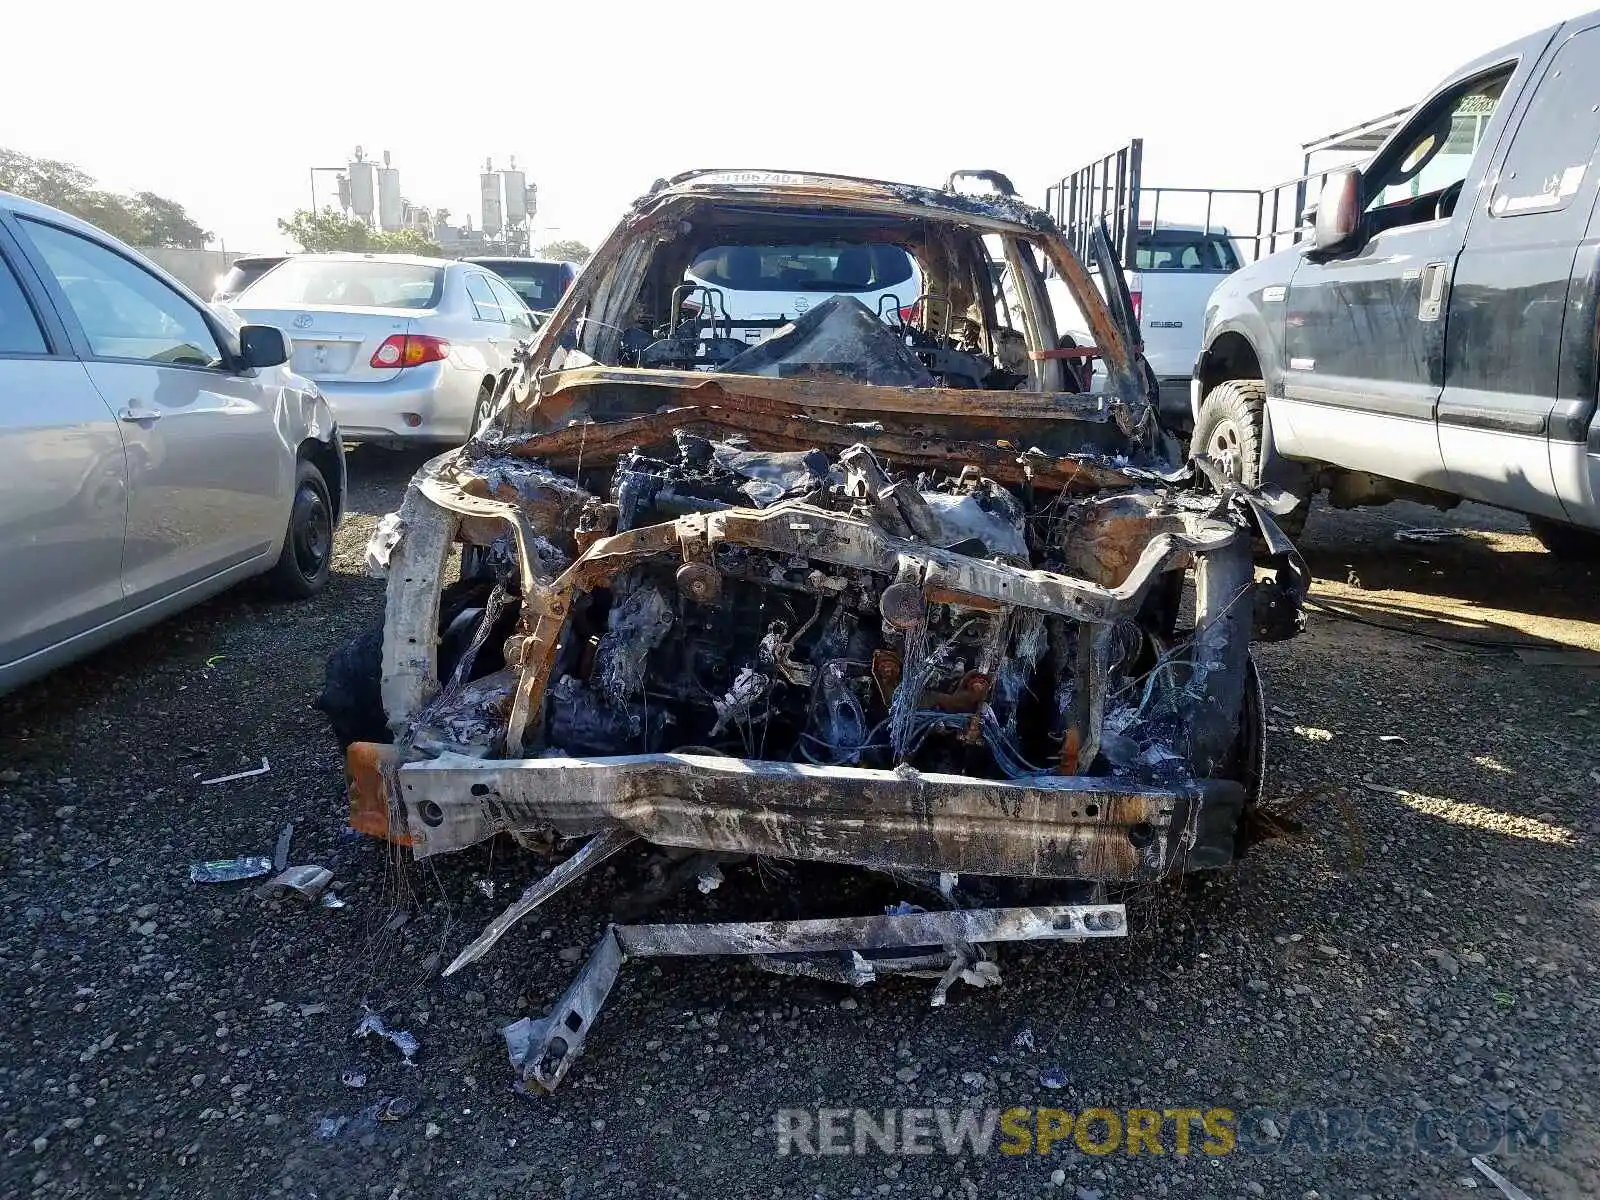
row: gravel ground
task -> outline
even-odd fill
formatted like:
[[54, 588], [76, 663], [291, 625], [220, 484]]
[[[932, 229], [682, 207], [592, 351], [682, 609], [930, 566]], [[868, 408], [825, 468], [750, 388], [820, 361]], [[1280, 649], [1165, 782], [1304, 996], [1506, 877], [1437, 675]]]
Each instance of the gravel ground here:
[[[608, 893], [640, 883], [638, 861], [622, 861], [555, 900], [478, 966], [446, 981], [436, 971], [540, 865], [497, 845], [418, 868], [342, 831], [341, 762], [312, 701], [327, 653], [381, 613], [381, 585], [360, 575], [361, 546], [376, 516], [396, 504], [416, 458], [357, 450], [350, 460], [355, 495], [331, 588], [314, 602], [284, 607], [240, 589], [3, 701], [0, 986], [0, 1196], [350, 1196], [999, 1197], [1397, 1197], [1496, 1194], [1456, 1147], [1328, 1149], [1309, 1110], [1383, 1111], [1409, 1134], [1419, 1117], [1479, 1110], [1515, 1125], [1560, 1110], [1556, 1145], [1495, 1157], [1499, 1169], [1540, 1200], [1600, 1192], [1600, 993], [1592, 949], [1600, 932], [1594, 845], [1600, 830], [1600, 670], [1525, 662], [1503, 643], [1598, 649], [1595, 571], [1557, 570], [1517, 520], [1483, 510], [1316, 513], [1304, 544], [1325, 602], [1302, 639], [1260, 651], [1271, 707], [1272, 794], [1304, 823], [1207, 888], [1149, 896], [1137, 938], [1087, 947], [1007, 947], [998, 990], [953, 989], [948, 1008], [928, 1007], [928, 984], [899, 980], [852, 993], [720, 961], [629, 964], [580, 1062], [556, 1096], [514, 1096], [497, 1026], [550, 1007], [608, 920]], [[1177, 1155], [1169, 1123], [1163, 1153], [1088, 1155], [1066, 1138], [1050, 1154], [778, 1156], [772, 1128], [776, 1109], [1230, 1108], [1239, 1114], [1240, 1150]], [[336, 910], [188, 882], [191, 861], [270, 851], [284, 822], [296, 822], [291, 862], [328, 865], [348, 906]], [[828, 881], [732, 869], [725, 886], [680, 908], [716, 918], [769, 888], [815, 887], [818, 913], [837, 900]], [[351, 1038], [365, 1002], [422, 1042], [415, 1069], [385, 1044]], [[1442, 544], [1400, 543], [1391, 535], [1408, 524], [1471, 530]], [[392, 1123], [359, 1118], [389, 1096], [415, 1106]], [[271, 773], [213, 787], [200, 780], [261, 765]], [[356, 1117], [332, 1140], [316, 1137], [321, 1118]]]

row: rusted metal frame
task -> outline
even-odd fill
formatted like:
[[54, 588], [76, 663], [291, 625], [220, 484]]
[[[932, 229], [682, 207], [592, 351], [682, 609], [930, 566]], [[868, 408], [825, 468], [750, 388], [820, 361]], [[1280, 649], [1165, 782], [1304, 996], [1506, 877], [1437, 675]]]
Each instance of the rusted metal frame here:
[[1099, 349], [1093, 346], [1070, 346], [1028, 351], [1028, 359], [1035, 361], [1068, 360], [1081, 360], [1099, 357]]
[[541, 706], [560, 646], [560, 637], [569, 619], [572, 599], [577, 591], [589, 591], [632, 566], [637, 559], [675, 550], [679, 543], [676, 523], [664, 523], [597, 539], [558, 579], [536, 587], [524, 596], [523, 621], [534, 618], [532, 633], [520, 644], [519, 679], [507, 725], [507, 754], [514, 756], [524, 752], [529, 724]]
[[759, 511], [735, 509], [682, 520], [703, 520], [711, 540], [787, 553], [800, 553], [817, 560], [898, 577], [909, 567], [920, 573], [924, 587], [940, 589], [959, 604], [971, 600], [1031, 608], [1077, 621], [1105, 622], [1136, 611], [1151, 580], [1189, 553], [1210, 551], [1235, 542], [1243, 535], [1236, 528], [1202, 518], [1188, 520], [1189, 533], [1163, 532], [1154, 533], [1123, 583], [1110, 588], [1061, 574], [972, 558], [922, 543], [890, 537], [867, 522], [800, 503], [786, 503]]
[[475, 496], [450, 483], [435, 477], [426, 477], [417, 485], [423, 495], [434, 504], [464, 518], [478, 518], [501, 521], [509, 525], [514, 537], [518, 560], [521, 591], [524, 596], [533, 594], [542, 583], [532, 571], [537, 559], [531, 550], [536, 534], [525, 514], [515, 504], [486, 497]]
[[522, 1018], [501, 1029], [520, 1090], [554, 1091], [573, 1065], [627, 958], [675, 956], [755, 956], [967, 946], [978, 943], [1054, 940], [1078, 941], [1127, 935], [1126, 909], [1120, 904], [960, 910], [796, 921], [629, 926], [609, 926], [583, 969], [549, 1013], [540, 1019]]
[[[1094, 343], [1114, 382], [1114, 390], [1127, 404], [1136, 409], [1146, 402], [1142, 381], [1138, 377], [1130, 347], [1124, 341], [1104, 301], [1090, 279], [1085, 268], [1058, 236], [1038, 239], [1054, 270], [1067, 283], [1088, 323]], [[1082, 297], [1085, 292], [1093, 299], [1087, 306]]]
[[1250, 636], [1254, 612], [1254, 565], [1249, 540], [1243, 538], [1218, 553], [1198, 556], [1195, 565], [1195, 628], [1189, 660], [1191, 676], [1203, 673], [1203, 700], [1189, 712], [1191, 766], [1200, 775], [1220, 774], [1229, 767], [1248, 682]]
[[1123, 904], [1061, 905], [878, 914], [865, 917], [693, 924], [688, 923], [613, 927], [622, 950], [629, 957], [669, 957], [828, 952], [851, 949], [864, 951], [944, 945], [955, 941], [971, 943], [1077, 939], [1126, 936], [1126, 910]]
[[529, 722], [542, 704], [560, 645], [560, 635], [568, 622], [565, 611], [558, 614], [544, 613], [537, 615], [532, 633], [522, 644], [522, 656], [516, 664], [520, 671], [507, 724], [506, 743], [507, 754], [514, 756], [524, 752]]
[[[529, 723], [542, 704], [575, 591], [595, 589], [645, 556], [683, 551], [684, 542], [728, 543], [792, 554], [898, 577], [915, 572], [924, 586], [949, 597], [946, 602], [978, 606], [1021, 605], [1078, 621], [1103, 622], [1137, 606], [1150, 580], [1185, 555], [1233, 542], [1240, 536], [1237, 530], [1202, 518], [1186, 536], [1164, 531], [1153, 536], [1123, 582], [1112, 589], [1054, 573], [977, 560], [920, 543], [890, 537], [866, 522], [803, 504], [789, 503], [759, 511], [738, 509], [707, 515], [696, 515], [599, 539], [554, 581], [530, 588], [524, 595], [523, 619], [537, 618], [532, 634], [522, 646], [521, 675], [513, 700], [506, 738], [509, 755], [522, 753]], [[482, 501], [441, 484], [421, 500], [444, 510], [456, 506], [459, 496], [474, 505]]]
[[[1031, 259], [1031, 241], [1012, 237], [1002, 237], [1002, 245], [1018, 297], [1022, 303], [1025, 333], [1031, 348], [1044, 349], [1054, 347], [1057, 341], [1053, 312], [1036, 265]], [[1065, 369], [1056, 360], [1039, 360], [1029, 357], [1036, 390], [1047, 393], [1065, 391]]]
[[1092, 764], [1099, 751], [1099, 744], [1102, 737], [1110, 670], [1110, 653], [1114, 640], [1115, 626], [1110, 624], [1084, 626], [1080, 635], [1078, 671], [1080, 722], [1075, 721], [1078, 731], [1078, 753], [1080, 763], [1085, 766]]
[[603, 830], [572, 855], [526, 888], [520, 897], [485, 927], [478, 937], [458, 954], [441, 974], [449, 976], [482, 957], [516, 924], [529, 915], [534, 909], [567, 886], [602, 864], [637, 840], [637, 835], [627, 830], [613, 828]]
[[1157, 878], [1177, 864], [1180, 847], [1172, 835], [1196, 809], [1227, 800], [1241, 785], [1224, 780], [1142, 785], [1102, 776], [1040, 776], [1014, 780], [683, 754], [647, 754], [579, 759], [556, 757], [492, 760], [448, 753], [402, 765], [397, 774], [401, 807], [418, 858], [463, 849], [502, 832], [589, 835], [607, 828], [624, 828], [658, 845], [860, 866], [1009, 876], [1130, 881]]
[[507, 454], [562, 463], [580, 455], [590, 462], [663, 438], [675, 430], [701, 426], [738, 432], [758, 432], [790, 447], [804, 449], [821, 445], [845, 447], [858, 443], [906, 462], [931, 465], [976, 465], [997, 482], [1019, 485], [1029, 482], [1046, 489], [1134, 487], [1147, 482], [1100, 462], [1042, 455], [1022, 456], [985, 443], [935, 440], [910, 434], [874, 431], [804, 415], [776, 415], [696, 405], [667, 411], [573, 425], [537, 435], [506, 448]]
[[541, 401], [545, 415], [555, 416], [563, 411], [557, 399], [574, 389], [604, 384], [662, 388], [677, 391], [689, 402], [714, 402], [734, 409], [751, 400], [765, 400], [789, 406], [795, 410], [820, 409], [865, 414], [949, 415], [1062, 420], [1093, 418], [1101, 413], [1101, 401], [1056, 387], [1030, 392], [908, 387], [866, 384], [840, 379], [787, 379], [709, 372], [586, 365], [563, 372], [546, 382]]
[[398, 737], [439, 690], [436, 653], [440, 602], [439, 580], [458, 531], [459, 517], [447, 506], [429, 499], [418, 486], [409, 487], [399, 512], [403, 532], [391, 555], [386, 596], [380, 696], [392, 730]]
[[1001, 325], [997, 314], [995, 289], [990, 280], [987, 254], [983, 250], [981, 240], [963, 239], [958, 253], [959, 259], [977, 297], [984, 337], [984, 344], [990, 356], [998, 356], [999, 350]]

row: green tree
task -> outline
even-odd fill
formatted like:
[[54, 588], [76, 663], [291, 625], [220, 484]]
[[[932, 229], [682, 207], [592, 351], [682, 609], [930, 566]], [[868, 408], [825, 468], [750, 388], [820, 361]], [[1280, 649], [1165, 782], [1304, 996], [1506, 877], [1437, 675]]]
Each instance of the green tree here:
[[134, 214], [143, 231], [141, 245], [196, 249], [203, 249], [213, 235], [199, 226], [178, 203], [148, 191], [140, 191], [133, 195]]
[[114, 236], [135, 245], [202, 248], [211, 235], [192, 220], [180, 204], [147, 190], [128, 197], [101, 188], [95, 178], [71, 163], [32, 157], [0, 146], [0, 188], [66, 211], [95, 225]]
[[313, 252], [337, 251], [439, 255], [443, 249], [424, 234], [414, 230], [387, 232], [374, 228], [358, 218], [346, 214], [329, 206], [318, 211], [296, 210], [290, 218], [277, 221], [279, 229], [304, 251]]
[[587, 261], [593, 252], [583, 243], [575, 239], [561, 239], [543, 245], [538, 248], [536, 257], [582, 263]]

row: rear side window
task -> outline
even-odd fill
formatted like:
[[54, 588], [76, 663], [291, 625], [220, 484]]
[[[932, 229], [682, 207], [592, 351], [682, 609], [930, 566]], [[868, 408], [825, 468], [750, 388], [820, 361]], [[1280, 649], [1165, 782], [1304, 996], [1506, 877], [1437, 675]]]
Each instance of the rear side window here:
[[493, 264], [491, 268], [521, 297], [530, 309], [539, 312], [550, 311], [562, 297], [570, 280], [568, 268], [557, 263], [525, 262], [501, 262]]
[[526, 306], [509, 286], [500, 280], [490, 277], [487, 281], [506, 322], [519, 328], [531, 331], [534, 326], [533, 319]]
[[1558, 50], [1519, 124], [1490, 203], [1490, 213], [1502, 217], [1558, 211], [1567, 207], [1578, 192], [1590, 167], [1600, 130], [1600, 110], [1596, 109], [1594, 77], [1583, 69], [1600, 49], [1595, 37], [1600, 30], [1592, 28], [1574, 35]]
[[1240, 262], [1231, 241], [1223, 234], [1178, 230], [1158, 230], [1140, 235], [1136, 250], [1136, 268], [1145, 271], [1181, 270], [1202, 271], [1232, 271], [1239, 268]]
[[220, 367], [223, 358], [214, 333], [198, 309], [180, 294], [128, 259], [93, 240], [58, 227], [23, 218], [20, 223], [59, 285], [95, 356], [174, 365]]
[[871, 292], [910, 281], [914, 270], [910, 256], [900, 247], [879, 243], [866, 244], [830, 243], [806, 245], [720, 246], [707, 249], [697, 256], [688, 273], [707, 284], [732, 290], [839, 293]]
[[243, 291], [234, 304], [239, 307], [294, 307], [304, 305], [325, 305], [339, 307], [375, 307], [423, 310], [437, 307], [442, 290], [443, 270], [422, 264], [371, 260], [313, 260], [290, 258]]
[[502, 323], [506, 320], [489, 284], [487, 277], [474, 274], [467, 277], [466, 289], [474, 309], [477, 319]]
[[0, 354], [44, 354], [47, 350], [43, 333], [37, 318], [16, 277], [4, 259], [0, 257]]

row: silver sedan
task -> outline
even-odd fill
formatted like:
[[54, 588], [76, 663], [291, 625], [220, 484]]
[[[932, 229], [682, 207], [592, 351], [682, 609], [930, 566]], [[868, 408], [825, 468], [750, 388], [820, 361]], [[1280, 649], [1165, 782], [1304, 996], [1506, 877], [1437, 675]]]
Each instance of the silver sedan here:
[[518, 343], [534, 334], [534, 320], [526, 305], [502, 279], [475, 264], [411, 256], [364, 254], [308, 254], [291, 256], [245, 289], [230, 305], [244, 321], [279, 327], [292, 342], [293, 369], [315, 381], [331, 403], [347, 439], [394, 445], [414, 442], [459, 444], [487, 419], [498, 382], [509, 372]]
[[325, 585], [330, 569], [333, 531], [344, 502], [345, 468], [338, 428], [317, 387], [284, 367], [289, 348], [276, 328], [242, 325], [225, 311], [212, 310], [182, 284], [103, 232], [58, 210], [0, 192], [0, 561], [0, 692], [250, 577], [264, 574], [282, 595], [307, 597]]

